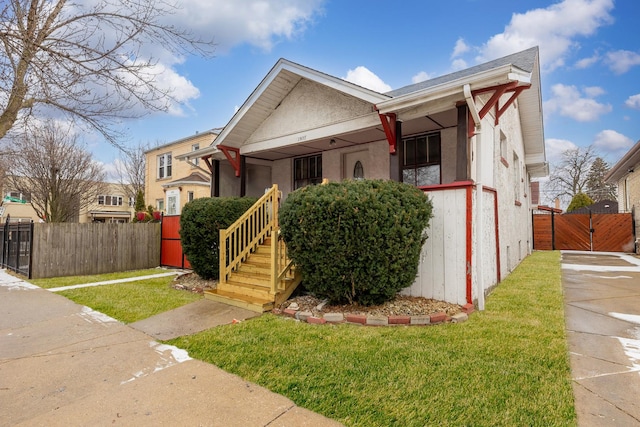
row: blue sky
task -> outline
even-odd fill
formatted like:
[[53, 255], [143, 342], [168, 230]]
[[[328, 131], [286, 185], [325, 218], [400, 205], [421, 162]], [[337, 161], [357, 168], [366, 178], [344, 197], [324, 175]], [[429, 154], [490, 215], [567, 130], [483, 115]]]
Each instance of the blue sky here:
[[[561, 152], [572, 147], [594, 145], [601, 156], [612, 166], [640, 137], [640, 44], [638, 34], [640, 3], [635, 0], [520, 0], [459, 0], [439, 1], [409, 0], [398, 2], [371, 0], [182, 0], [181, 10], [173, 19], [175, 24], [189, 27], [197, 34], [215, 38], [218, 45], [214, 59], [186, 58], [166, 58], [166, 80], [183, 102], [174, 106], [169, 113], [150, 116], [125, 123], [130, 136], [127, 145], [165, 143], [226, 124], [279, 58], [283, 57], [318, 70], [382, 92], [464, 68], [537, 45], [541, 52], [545, 134], [548, 160], [553, 163]], [[106, 143], [94, 140], [90, 147], [96, 158], [109, 168], [120, 154]]]

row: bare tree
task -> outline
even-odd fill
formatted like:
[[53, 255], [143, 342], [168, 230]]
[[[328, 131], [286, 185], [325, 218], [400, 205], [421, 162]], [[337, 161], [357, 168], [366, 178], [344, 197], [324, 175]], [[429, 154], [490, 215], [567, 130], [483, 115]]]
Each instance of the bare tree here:
[[178, 10], [176, 5], [165, 0], [81, 1], [57, 0], [7, 0], [0, 3], [0, 130], [0, 140], [21, 120], [33, 115], [41, 117], [57, 115], [89, 126], [99, 132], [115, 145], [120, 134], [115, 129], [122, 119], [138, 117], [152, 111], [166, 111], [175, 100], [170, 90], [163, 88], [159, 82], [158, 76], [162, 70], [157, 60], [146, 53], [155, 50], [160, 55], [169, 54], [178, 56], [194, 54], [209, 56], [213, 51], [213, 44], [195, 38], [188, 32], [167, 24], [167, 18]]
[[80, 143], [77, 135], [59, 125], [49, 123], [34, 130], [25, 133], [19, 142], [19, 153], [11, 157], [11, 174], [6, 178], [11, 189], [28, 196], [32, 205], [38, 216], [48, 222], [77, 222], [80, 211], [96, 201], [99, 194], [104, 193], [104, 172], [99, 164], [93, 161], [90, 154]]
[[145, 144], [140, 144], [135, 147], [121, 151], [121, 157], [115, 162], [115, 166], [118, 182], [122, 190], [127, 197], [135, 200], [138, 193], [144, 194], [145, 186], [146, 158], [145, 152], [148, 148]]
[[577, 193], [586, 193], [586, 188], [589, 171], [596, 157], [596, 155], [592, 146], [566, 150], [562, 153], [560, 162], [552, 167], [549, 180], [544, 191], [553, 199], [557, 198], [564, 202], [565, 207]]

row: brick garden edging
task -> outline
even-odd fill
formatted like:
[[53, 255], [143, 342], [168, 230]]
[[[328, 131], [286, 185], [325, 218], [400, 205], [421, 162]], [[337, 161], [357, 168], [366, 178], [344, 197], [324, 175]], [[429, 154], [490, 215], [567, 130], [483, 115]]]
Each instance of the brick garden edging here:
[[394, 326], [431, 325], [445, 323], [461, 323], [467, 321], [468, 317], [474, 310], [473, 304], [467, 304], [462, 307], [462, 312], [449, 316], [444, 312], [427, 315], [407, 316], [399, 315], [381, 316], [358, 314], [326, 313], [321, 317], [317, 317], [308, 311], [301, 311], [287, 308], [283, 310], [279, 309], [271, 310], [274, 314], [287, 316], [311, 324], [336, 324], [343, 323], [360, 324], [366, 326]]

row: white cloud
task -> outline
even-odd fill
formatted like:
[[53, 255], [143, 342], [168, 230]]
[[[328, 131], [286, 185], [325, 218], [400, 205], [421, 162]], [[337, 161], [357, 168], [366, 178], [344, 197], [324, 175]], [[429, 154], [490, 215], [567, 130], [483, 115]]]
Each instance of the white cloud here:
[[456, 42], [453, 52], [451, 55], [451, 59], [456, 58], [470, 50], [470, 48], [466, 43], [463, 38], [460, 37]]
[[608, 153], [616, 153], [625, 152], [634, 145], [634, 141], [630, 138], [613, 130], [603, 130], [595, 136], [593, 145], [598, 149]]
[[584, 90], [585, 94], [593, 98], [602, 95], [606, 93], [605, 90], [600, 87], [594, 86], [592, 87], [585, 87]]
[[479, 60], [484, 61], [504, 56], [536, 45], [540, 46], [542, 66], [543, 70], [550, 71], [564, 64], [566, 55], [578, 45], [574, 38], [593, 35], [602, 26], [613, 22], [610, 12], [613, 8], [613, 0], [565, 0], [545, 8], [534, 9], [523, 13], [515, 13], [503, 32], [492, 37], [482, 46]]
[[431, 75], [424, 71], [421, 71], [412, 77], [412, 83], [417, 83], [428, 80], [433, 77]]
[[563, 153], [568, 150], [573, 150], [578, 148], [576, 144], [568, 140], [549, 138], [545, 140], [545, 150], [547, 161], [551, 164], [556, 164], [560, 162], [562, 158]]
[[596, 63], [601, 59], [599, 55], [598, 54], [594, 54], [593, 56], [581, 59], [576, 62], [575, 66], [579, 69], [583, 69], [588, 68]]
[[467, 62], [464, 60], [460, 58], [453, 60], [452, 63], [452, 69], [455, 71], [462, 70], [468, 68]]
[[544, 103], [545, 114], [557, 113], [563, 116], [568, 117], [580, 122], [590, 122], [598, 119], [602, 115], [610, 112], [612, 108], [610, 104], [602, 104], [591, 98], [582, 96], [579, 90], [574, 86], [570, 86], [558, 84], [551, 87], [552, 97]]
[[626, 73], [630, 69], [635, 66], [640, 65], [640, 54], [631, 51], [623, 50], [609, 52], [606, 56], [606, 62], [609, 66], [612, 71], [617, 74], [622, 74]]
[[625, 105], [630, 108], [640, 110], [640, 94], [630, 96], [625, 102]]
[[348, 70], [347, 76], [342, 78], [347, 81], [372, 90], [382, 93], [391, 91], [391, 87], [376, 75], [365, 67], [363, 66], [359, 66], [352, 70]]
[[308, 26], [312, 24], [317, 16], [322, 14], [322, 6], [325, 0], [243, 0], [242, 2], [225, 0], [182, 0], [181, 7], [174, 17], [182, 28], [188, 28], [197, 34], [201, 34], [206, 38], [214, 37], [220, 51], [226, 51], [235, 46], [246, 43], [253, 45], [268, 51], [281, 40], [292, 39], [305, 31]]

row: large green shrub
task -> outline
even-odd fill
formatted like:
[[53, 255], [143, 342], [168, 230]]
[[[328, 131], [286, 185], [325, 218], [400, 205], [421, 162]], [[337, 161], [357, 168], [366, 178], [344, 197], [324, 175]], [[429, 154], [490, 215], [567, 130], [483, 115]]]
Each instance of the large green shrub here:
[[432, 214], [432, 204], [422, 191], [410, 185], [391, 181], [369, 180], [359, 180], [305, 187], [290, 194], [280, 209], [281, 232], [287, 245], [290, 257], [302, 272], [303, 282], [308, 290], [335, 303], [344, 302], [357, 302], [364, 305], [378, 304], [393, 298], [400, 290], [412, 284], [416, 276], [422, 246], [426, 237], [425, 232]]
[[219, 275], [219, 230], [227, 228], [256, 202], [256, 198], [200, 198], [187, 203], [183, 208], [180, 220], [180, 231], [182, 248], [194, 271], [204, 279], [217, 279]]

